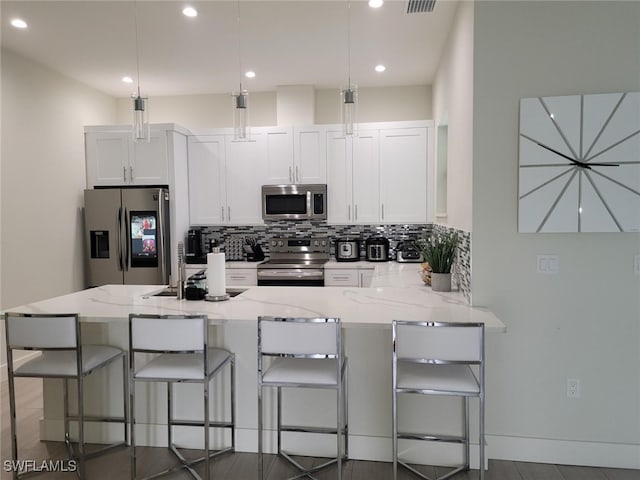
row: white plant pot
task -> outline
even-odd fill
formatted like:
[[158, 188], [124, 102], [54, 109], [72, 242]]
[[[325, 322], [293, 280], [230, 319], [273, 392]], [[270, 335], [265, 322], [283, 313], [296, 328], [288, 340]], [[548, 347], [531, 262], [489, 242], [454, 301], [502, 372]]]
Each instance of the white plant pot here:
[[431, 281], [432, 291], [447, 292], [451, 291], [451, 273], [431, 273]]

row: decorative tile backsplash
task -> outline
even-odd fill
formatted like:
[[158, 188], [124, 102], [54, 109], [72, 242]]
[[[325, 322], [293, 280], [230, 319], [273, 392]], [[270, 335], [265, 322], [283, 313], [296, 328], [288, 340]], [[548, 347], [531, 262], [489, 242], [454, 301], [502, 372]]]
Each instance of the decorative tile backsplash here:
[[228, 251], [227, 256], [228, 260], [244, 260], [241, 251], [237, 246], [247, 236], [255, 238], [267, 256], [269, 255], [269, 247], [268, 240], [272, 237], [295, 237], [322, 236], [331, 238], [330, 254], [333, 259], [335, 252], [335, 239], [342, 237], [358, 237], [361, 241], [361, 257], [365, 258], [365, 239], [375, 235], [381, 235], [389, 239], [390, 243], [389, 257], [395, 260], [396, 248], [399, 241], [410, 239], [416, 239], [435, 233], [442, 233], [455, 230], [459, 235], [460, 241], [457, 258], [454, 267], [452, 278], [453, 286], [458, 288], [469, 302], [471, 297], [470, 245], [471, 239], [470, 233], [436, 224], [414, 224], [408, 225], [402, 224], [380, 225], [332, 225], [322, 222], [295, 222], [279, 221], [257, 226], [212, 226], [202, 227], [206, 244], [211, 240], [216, 240], [221, 247]]

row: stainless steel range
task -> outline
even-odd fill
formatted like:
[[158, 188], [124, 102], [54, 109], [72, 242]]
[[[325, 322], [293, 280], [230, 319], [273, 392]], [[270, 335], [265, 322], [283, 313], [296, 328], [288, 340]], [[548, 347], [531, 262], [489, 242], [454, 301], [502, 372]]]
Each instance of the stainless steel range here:
[[274, 237], [269, 241], [270, 251], [269, 260], [259, 265], [257, 271], [258, 286], [324, 286], [324, 264], [329, 260], [329, 238], [325, 237]]

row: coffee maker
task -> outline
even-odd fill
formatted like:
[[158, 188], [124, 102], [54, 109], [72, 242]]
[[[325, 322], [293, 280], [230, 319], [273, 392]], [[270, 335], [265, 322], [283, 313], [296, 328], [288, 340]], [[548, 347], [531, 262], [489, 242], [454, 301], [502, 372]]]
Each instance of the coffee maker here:
[[203, 247], [203, 232], [201, 228], [190, 228], [187, 233], [187, 246], [185, 255], [187, 264], [202, 264], [206, 263], [206, 254]]

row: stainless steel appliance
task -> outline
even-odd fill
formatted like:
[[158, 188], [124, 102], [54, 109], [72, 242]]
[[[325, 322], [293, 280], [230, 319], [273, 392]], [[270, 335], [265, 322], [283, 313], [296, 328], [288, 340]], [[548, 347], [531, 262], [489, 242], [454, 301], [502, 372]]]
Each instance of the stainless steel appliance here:
[[388, 261], [389, 257], [389, 241], [385, 237], [379, 236], [375, 236], [367, 239], [365, 244], [366, 250], [366, 257], [368, 261]]
[[276, 237], [269, 240], [270, 254], [269, 260], [257, 266], [257, 272], [258, 286], [324, 286], [324, 264], [329, 260], [329, 239], [325, 237], [308, 237], [304, 238]]
[[396, 248], [396, 261], [400, 263], [418, 263], [423, 262], [423, 257], [420, 251], [413, 240], [406, 240], [399, 243]]
[[345, 237], [336, 239], [335, 252], [336, 261], [344, 262], [351, 261], [358, 261], [360, 258], [360, 241], [358, 238]]
[[169, 207], [169, 190], [159, 188], [88, 189], [84, 191], [85, 211], [85, 239], [87, 258], [88, 287], [109, 284], [168, 284], [170, 272]]
[[288, 184], [286, 185], [262, 185], [262, 216], [264, 220], [326, 220], [327, 216], [327, 184]]

